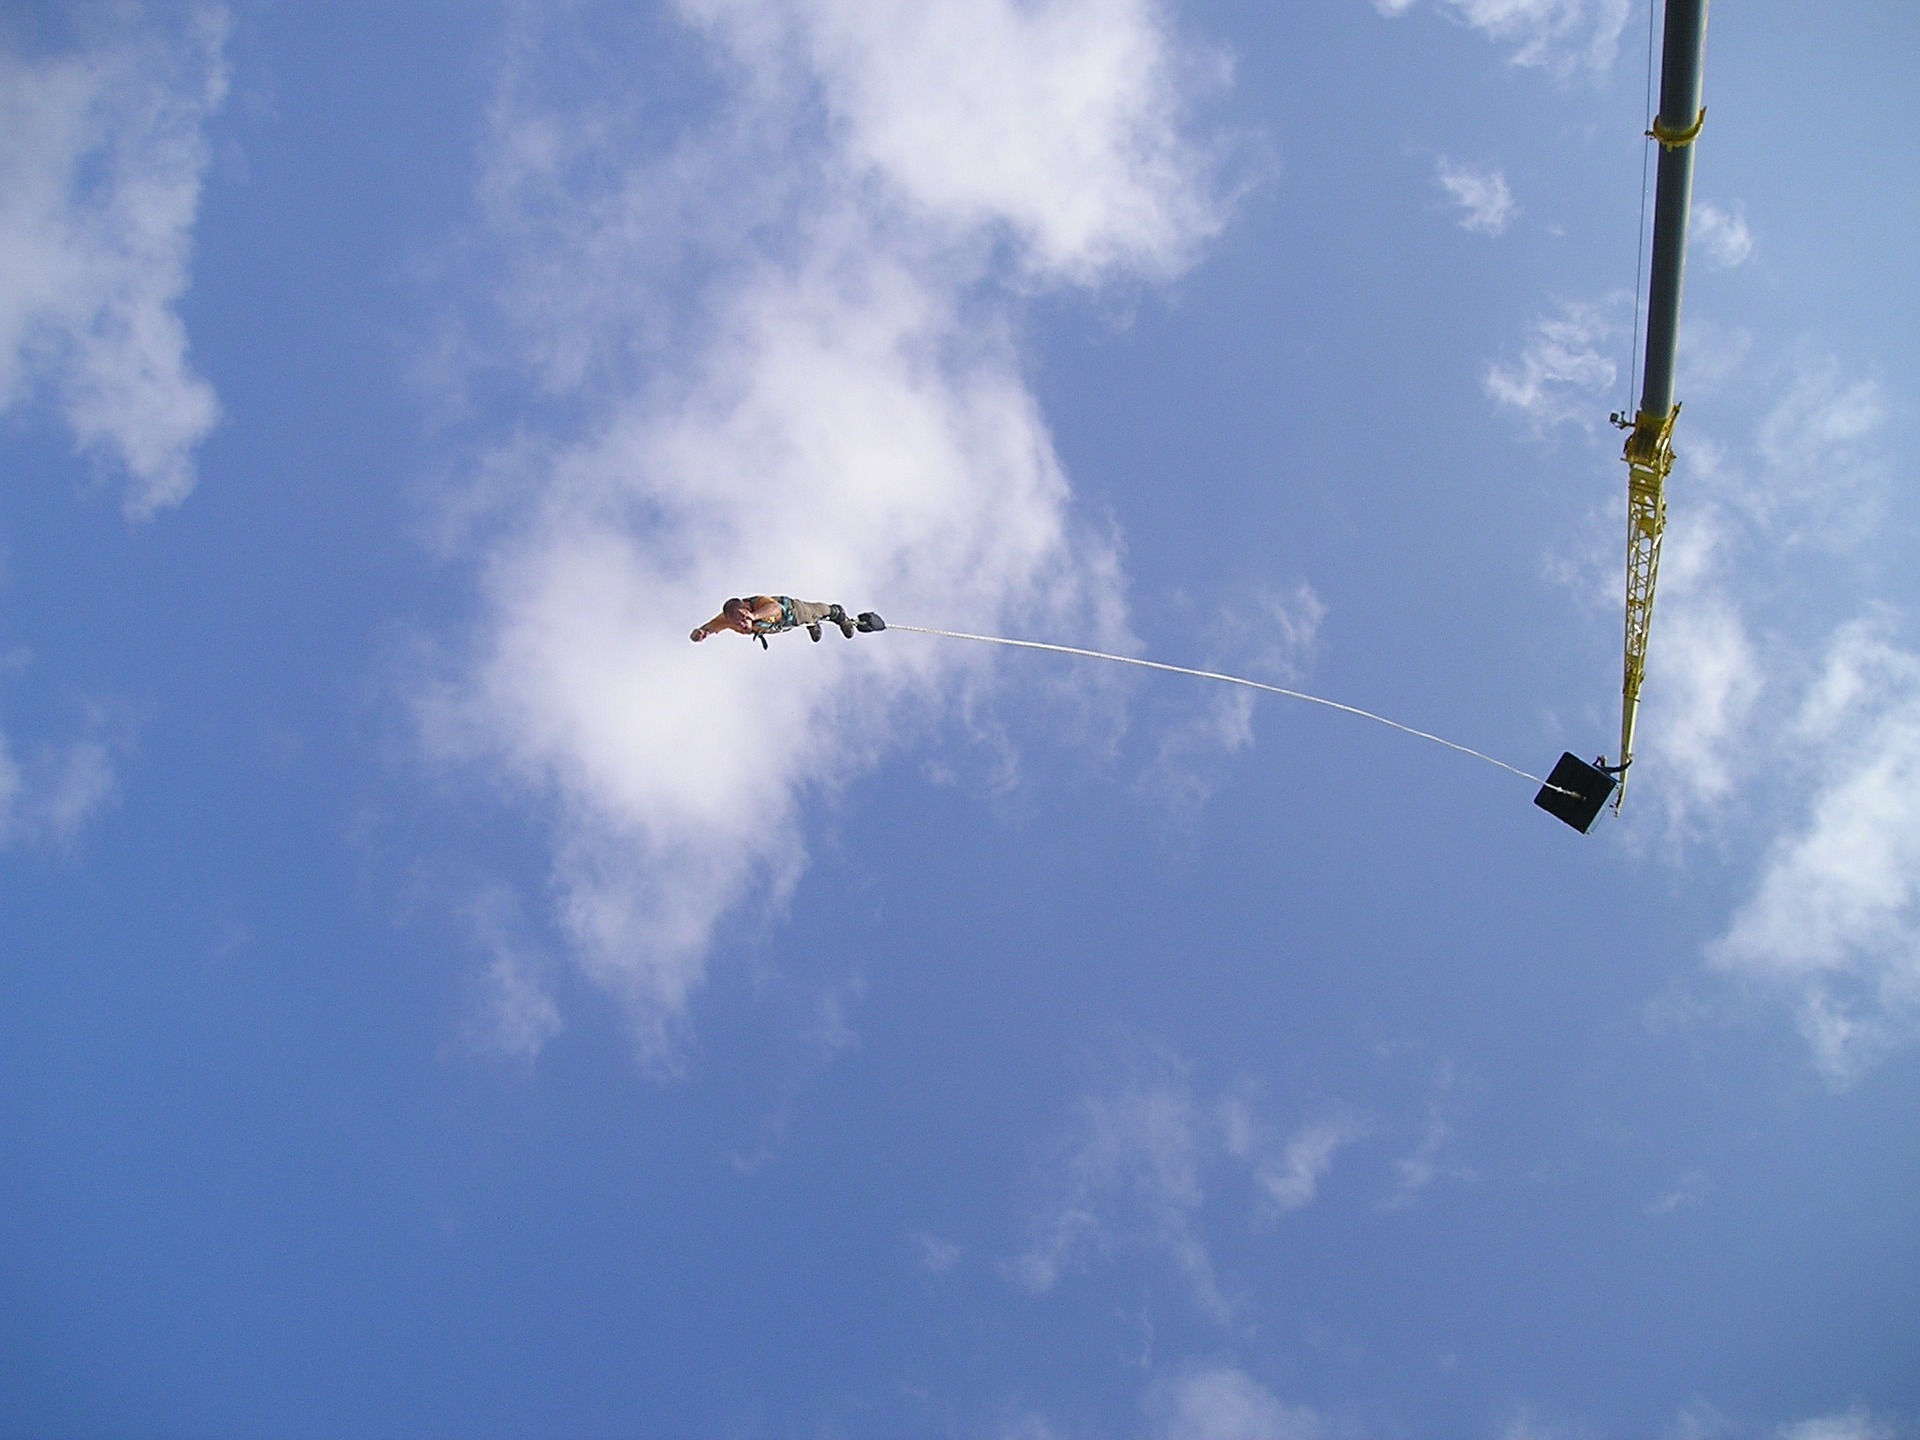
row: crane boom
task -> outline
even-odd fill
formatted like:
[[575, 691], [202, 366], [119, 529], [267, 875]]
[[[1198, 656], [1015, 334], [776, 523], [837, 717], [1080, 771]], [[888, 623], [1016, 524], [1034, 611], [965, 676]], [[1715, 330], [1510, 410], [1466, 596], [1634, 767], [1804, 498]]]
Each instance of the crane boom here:
[[1693, 166], [1693, 146], [1706, 116], [1701, 100], [1707, 0], [1666, 0], [1659, 109], [1649, 134], [1659, 145], [1643, 388], [1623, 453], [1628, 469], [1628, 521], [1622, 705], [1619, 767], [1622, 785], [1613, 800], [1617, 809], [1624, 796], [1625, 767], [1631, 763], [1666, 513], [1665, 481], [1673, 465], [1672, 434], [1680, 407], [1674, 398], [1674, 378]]

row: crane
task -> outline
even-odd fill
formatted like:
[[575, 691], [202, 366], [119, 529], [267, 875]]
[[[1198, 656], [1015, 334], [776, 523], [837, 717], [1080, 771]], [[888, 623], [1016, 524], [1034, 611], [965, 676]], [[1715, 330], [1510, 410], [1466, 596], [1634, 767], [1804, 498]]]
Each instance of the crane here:
[[1673, 392], [1693, 169], [1693, 146], [1703, 127], [1702, 71], [1708, 0], [1665, 0], [1659, 108], [1645, 135], [1659, 146], [1642, 386], [1637, 412], [1630, 418], [1619, 412], [1609, 418], [1627, 433], [1623, 454], [1628, 474], [1622, 701], [1618, 763], [1609, 766], [1603, 755], [1593, 766], [1564, 753], [1535, 802], [1584, 833], [1611, 795], [1616, 813], [1624, 800], [1626, 772], [1632, 761], [1666, 513], [1665, 483], [1674, 465], [1673, 432], [1681, 408]]
[[1681, 405], [1674, 399], [1674, 376], [1693, 172], [1693, 146], [1703, 126], [1702, 69], [1708, 0], [1667, 0], [1663, 28], [1660, 107], [1647, 135], [1660, 146], [1648, 295], [1644, 377], [1638, 409], [1631, 420], [1617, 413], [1613, 423], [1629, 431], [1622, 454], [1628, 469], [1628, 510], [1621, 724], [1618, 765], [1607, 769], [1621, 777], [1614, 801], [1616, 812], [1624, 798], [1625, 774], [1632, 758], [1666, 515], [1665, 483], [1673, 465], [1672, 436]]

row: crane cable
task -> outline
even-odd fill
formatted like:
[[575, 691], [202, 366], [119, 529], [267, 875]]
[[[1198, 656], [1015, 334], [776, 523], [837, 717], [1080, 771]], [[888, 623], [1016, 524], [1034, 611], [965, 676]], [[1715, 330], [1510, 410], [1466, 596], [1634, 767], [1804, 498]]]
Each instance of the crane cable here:
[[888, 621], [887, 629], [1096, 659], [1237, 685], [1307, 702], [1366, 719], [1472, 757], [1530, 781], [1565, 794], [1573, 794], [1537, 775], [1477, 750], [1354, 706], [1289, 688], [1220, 673], [1078, 647], [916, 626]]

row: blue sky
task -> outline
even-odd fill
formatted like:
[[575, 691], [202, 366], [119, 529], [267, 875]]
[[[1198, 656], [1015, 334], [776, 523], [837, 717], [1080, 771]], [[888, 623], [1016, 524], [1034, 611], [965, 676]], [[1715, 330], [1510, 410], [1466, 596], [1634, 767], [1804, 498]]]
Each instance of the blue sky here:
[[23, 1435], [951, 1435], [987, 1439], [1633, 1435], [1885, 1440], [1919, 1428], [1920, 602], [1915, 551], [1915, 14], [1722, 1], [1710, 19], [1667, 554], [1632, 793], [1584, 839], [1535, 810], [1525, 781], [1345, 716], [1195, 681], [915, 635], [686, 643], [727, 594], [790, 592], [925, 625], [1093, 646], [1301, 686], [1539, 769], [1616, 735], [1623, 468], [1606, 414], [1628, 402], [1648, 14], [1625, 0], [1321, 0], [1293, 6], [1086, 0], [309, 7], [235, 4], [0, 10], [0, 976], [0, 1433]]

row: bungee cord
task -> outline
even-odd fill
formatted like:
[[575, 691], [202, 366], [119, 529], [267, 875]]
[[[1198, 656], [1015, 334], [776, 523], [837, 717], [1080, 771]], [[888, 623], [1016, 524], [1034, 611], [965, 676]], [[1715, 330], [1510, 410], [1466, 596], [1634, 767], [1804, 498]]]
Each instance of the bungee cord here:
[[1232, 675], [1078, 647], [916, 626], [888, 621], [886, 629], [1055, 653], [1106, 661], [1236, 685], [1272, 693], [1363, 718], [1466, 755], [1563, 794], [1573, 793], [1525, 770], [1480, 751], [1355, 706], [1296, 690]]

